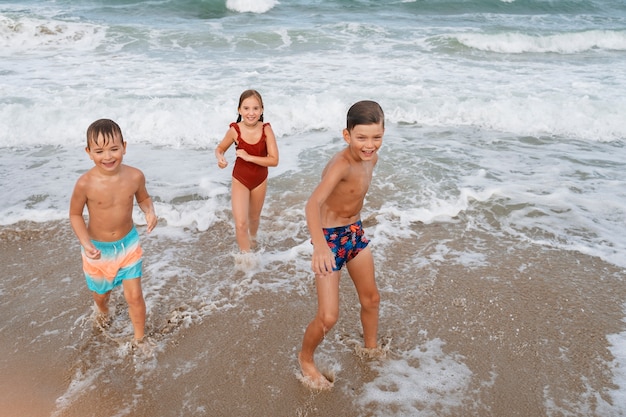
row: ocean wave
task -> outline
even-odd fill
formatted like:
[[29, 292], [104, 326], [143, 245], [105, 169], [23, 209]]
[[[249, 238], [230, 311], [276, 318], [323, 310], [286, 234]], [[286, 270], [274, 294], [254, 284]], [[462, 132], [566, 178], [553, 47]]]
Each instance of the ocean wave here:
[[266, 13], [279, 3], [278, 1], [274, 0], [226, 0], [226, 7], [230, 10], [243, 13], [245, 12], [260, 13]]
[[492, 34], [476, 33], [464, 33], [444, 36], [449, 39], [453, 40], [469, 48], [491, 52], [510, 54], [535, 53], [549, 53], [572, 54], [595, 50], [620, 51], [626, 50], [626, 31], [608, 30], [590, 30], [585, 31], [544, 35], [532, 35], [516, 32]]
[[55, 20], [43, 18], [27, 17], [11, 17], [0, 15], [0, 55], [9, 55], [31, 51], [41, 52], [42, 48], [54, 49], [69, 46], [76, 50], [92, 50], [98, 47], [106, 37], [106, 28], [100, 25], [85, 23]]

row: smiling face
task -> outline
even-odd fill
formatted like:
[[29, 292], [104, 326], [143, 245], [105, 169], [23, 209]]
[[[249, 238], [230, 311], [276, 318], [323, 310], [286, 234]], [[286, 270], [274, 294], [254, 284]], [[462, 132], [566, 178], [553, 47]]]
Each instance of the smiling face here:
[[243, 123], [249, 126], [253, 126], [259, 121], [260, 117], [263, 113], [263, 107], [261, 103], [258, 98], [254, 96], [250, 96], [242, 100], [241, 104], [238, 110], [241, 116]]
[[360, 124], [356, 125], [350, 130], [344, 129], [343, 134], [344, 140], [348, 143], [351, 155], [357, 160], [370, 161], [381, 146], [384, 133], [384, 127], [382, 123], [376, 123], [374, 124]]
[[97, 137], [92, 137], [89, 141], [89, 146], [85, 149], [91, 160], [93, 160], [96, 166], [104, 172], [111, 173], [115, 173], [122, 163], [126, 148], [126, 143], [119, 134], [106, 135], [100, 132]]

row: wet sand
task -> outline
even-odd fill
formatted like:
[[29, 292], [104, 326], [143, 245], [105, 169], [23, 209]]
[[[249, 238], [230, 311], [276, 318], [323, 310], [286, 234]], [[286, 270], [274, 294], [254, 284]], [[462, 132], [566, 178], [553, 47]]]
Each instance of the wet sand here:
[[[0, 347], [0, 416], [111, 416], [119, 399], [137, 398], [130, 416], [365, 416], [384, 415], [380, 404], [358, 405], [354, 403], [365, 385], [377, 377], [377, 366], [385, 367], [385, 360], [362, 361], [347, 347], [360, 338], [358, 303], [351, 283], [345, 272], [341, 284], [342, 299], [340, 320], [319, 350], [322, 363], [330, 359], [336, 370], [335, 388], [328, 392], [313, 392], [299, 382], [296, 356], [304, 329], [315, 310], [315, 294], [312, 279], [304, 291], [259, 289], [185, 326], [170, 327], [176, 306], [161, 306], [151, 311], [147, 330], [157, 334], [166, 347], [156, 354], [156, 365], [148, 372], [136, 372], [142, 365], [130, 354], [96, 376], [87, 394], [78, 396], [70, 405], [58, 411], [55, 401], [67, 392], [71, 379], [82, 367], [89, 368], [97, 359], [90, 348], [95, 340], [106, 348], [108, 342], [100, 332], [76, 321], [91, 308], [90, 296], [84, 285], [76, 245], [68, 245], [72, 235], [67, 224], [18, 225], [0, 229], [0, 257], [3, 267]], [[444, 341], [445, 353], [455, 354], [473, 374], [462, 404], [449, 408], [424, 407], [421, 415], [548, 416], [547, 397], [566, 415], [604, 416], [594, 396], [611, 403], [612, 376], [609, 364], [613, 359], [606, 336], [624, 331], [624, 271], [598, 259], [573, 252], [548, 249], [476, 234], [446, 244], [459, 252], [484, 241], [485, 261], [469, 267], [446, 261], [436, 262], [437, 242], [450, 238], [456, 225], [414, 225], [419, 237], [406, 241], [401, 250], [376, 257], [381, 304], [380, 339], [390, 344], [389, 361], [436, 337]], [[226, 250], [213, 241], [213, 233], [200, 234], [196, 247], [187, 260], [194, 269], [210, 250]], [[409, 255], [435, 258], [420, 271], [404, 268], [402, 260]], [[144, 241], [144, 249], [156, 259], [158, 242]], [[124, 308], [122, 297], [112, 298], [122, 316]], [[253, 279], [270, 280], [269, 272], [263, 270]], [[580, 397], [589, 397], [587, 409], [580, 409]], [[113, 341], [108, 344], [112, 353], [120, 349]]]

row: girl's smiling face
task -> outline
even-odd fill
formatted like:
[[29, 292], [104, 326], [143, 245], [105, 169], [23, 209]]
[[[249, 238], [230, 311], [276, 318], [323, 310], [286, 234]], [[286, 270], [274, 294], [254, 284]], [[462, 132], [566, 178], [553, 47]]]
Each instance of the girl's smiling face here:
[[238, 110], [240, 115], [242, 116], [242, 120], [246, 125], [253, 126], [258, 122], [260, 117], [263, 112], [263, 108], [261, 104], [257, 98], [252, 96], [243, 100]]

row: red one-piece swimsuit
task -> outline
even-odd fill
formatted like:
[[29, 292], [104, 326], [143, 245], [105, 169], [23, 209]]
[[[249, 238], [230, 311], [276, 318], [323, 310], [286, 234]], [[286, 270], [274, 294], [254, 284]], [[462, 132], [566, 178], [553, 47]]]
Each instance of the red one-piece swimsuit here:
[[[268, 176], [268, 168], [242, 159], [238, 157], [235, 162], [233, 170], [232, 176], [239, 181], [250, 190], [252, 190], [262, 184]], [[237, 140], [236, 149], [242, 149], [251, 155], [264, 157], [268, 155], [267, 150], [265, 127], [270, 123], [263, 123], [262, 135], [259, 141], [254, 144], [249, 144], [242, 139], [240, 130], [238, 124], [233, 122], [229, 125], [237, 131]]]

